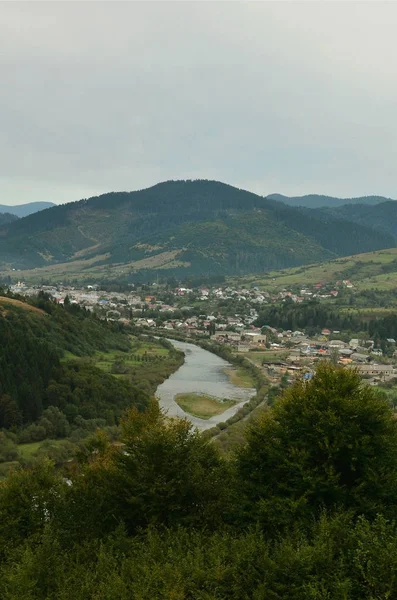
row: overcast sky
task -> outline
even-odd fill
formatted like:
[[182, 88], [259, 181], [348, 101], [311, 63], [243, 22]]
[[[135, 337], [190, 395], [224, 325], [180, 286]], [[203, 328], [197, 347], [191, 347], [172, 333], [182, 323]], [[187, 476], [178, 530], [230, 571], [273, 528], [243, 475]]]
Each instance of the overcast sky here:
[[135, 190], [167, 179], [207, 178], [220, 180], [264, 195], [275, 192], [288, 194], [321, 193], [342, 196], [378, 194], [397, 198], [397, 3], [249, 2], [160, 2], [139, 3], [55, 2], [0, 2], [0, 203], [13, 204], [41, 200], [65, 202], [113, 190]]

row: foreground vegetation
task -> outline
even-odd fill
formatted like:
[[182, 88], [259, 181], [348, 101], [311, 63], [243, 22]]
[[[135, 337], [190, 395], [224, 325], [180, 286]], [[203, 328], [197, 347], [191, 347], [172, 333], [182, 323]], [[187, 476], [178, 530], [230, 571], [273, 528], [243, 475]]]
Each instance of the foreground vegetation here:
[[369, 600], [393, 598], [397, 596], [397, 530], [395, 525], [397, 498], [397, 423], [388, 403], [365, 386], [354, 372], [322, 364], [311, 382], [298, 382], [248, 429], [245, 446], [228, 458], [222, 457], [213, 443], [193, 429], [187, 421], [167, 419], [153, 402], [144, 413], [132, 408], [122, 423], [123, 448], [113, 446], [103, 433], [96, 434], [79, 454], [78, 464], [67, 472], [68, 481], [47, 460], [31, 469], [17, 471], [0, 485], [0, 597], [5, 600], [85, 600], [89, 598], [118, 600], [163, 598], [232, 600], [265, 599]]

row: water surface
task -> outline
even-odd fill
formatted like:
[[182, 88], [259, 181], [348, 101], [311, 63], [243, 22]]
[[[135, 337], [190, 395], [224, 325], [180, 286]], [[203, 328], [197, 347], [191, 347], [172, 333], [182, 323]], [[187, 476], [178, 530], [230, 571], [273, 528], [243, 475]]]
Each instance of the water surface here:
[[[156, 396], [159, 400], [160, 406], [166, 409], [169, 416], [187, 417], [200, 431], [213, 427], [218, 423], [225, 421], [236, 413], [240, 407], [255, 394], [255, 388], [241, 388], [231, 382], [225, 371], [233, 367], [230, 363], [214, 354], [195, 345], [170, 339], [169, 341], [179, 350], [183, 351], [185, 355], [185, 361], [183, 365], [157, 388]], [[238, 403], [223, 413], [206, 420], [185, 413], [177, 404], [174, 399], [177, 394], [194, 392], [212, 395], [220, 399], [225, 398], [234, 399]]]

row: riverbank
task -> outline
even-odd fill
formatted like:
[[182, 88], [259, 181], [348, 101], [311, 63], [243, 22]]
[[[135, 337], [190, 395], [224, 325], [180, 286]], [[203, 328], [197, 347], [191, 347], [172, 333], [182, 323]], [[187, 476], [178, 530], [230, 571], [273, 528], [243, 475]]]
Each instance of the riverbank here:
[[[201, 431], [215, 427], [220, 422], [233, 417], [240, 408], [250, 401], [251, 397], [255, 395], [255, 387], [247, 388], [239, 387], [231, 382], [225, 371], [232, 369], [234, 365], [217, 354], [195, 344], [174, 340], [170, 340], [176, 349], [185, 352], [185, 362], [180, 368], [158, 387], [156, 395], [160, 404], [167, 412], [169, 416], [187, 417]], [[222, 413], [205, 419], [190, 414], [181, 408], [175, 400], [176, 394], [193, 394], [198, 394], [208, 397], [215, 397], [221, 400], [225, 398], [232, 400], [234, 404]]]
[[243, 388], [251, 388], [255, 386], [255, 383], [250, 373], [248, 373], [244, 368], [240, 367], [238, 368], [232, 368], [225, 371], [228, 376], [230, 380], [233, 384]]

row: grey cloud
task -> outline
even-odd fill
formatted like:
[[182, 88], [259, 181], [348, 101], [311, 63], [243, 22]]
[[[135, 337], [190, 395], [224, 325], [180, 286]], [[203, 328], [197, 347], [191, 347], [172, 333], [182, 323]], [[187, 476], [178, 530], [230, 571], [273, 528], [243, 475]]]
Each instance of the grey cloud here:
[[111, 190], [137, 189], [167, 178], [213, 177], [264, 194], [276, 191], [295, 194], [314, 192], [349, 196], [376, 193], [397, 197], [394, 170], [397, 141], [396, 101], [397, 83], [394, 76], [397, 59], [397, 6], [390, 3], [191, 2], [101, 3], [2, 3], [0, 11], [0, 65], [1, 79], [0, 110], [0, 197], [3, 204], [40, 200], [64, 201]]

